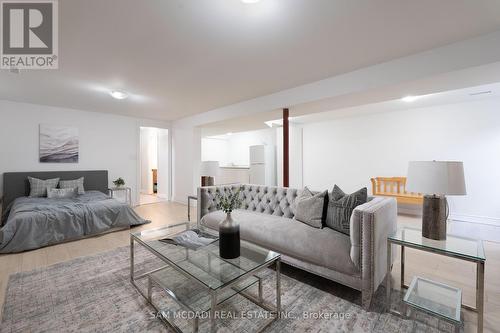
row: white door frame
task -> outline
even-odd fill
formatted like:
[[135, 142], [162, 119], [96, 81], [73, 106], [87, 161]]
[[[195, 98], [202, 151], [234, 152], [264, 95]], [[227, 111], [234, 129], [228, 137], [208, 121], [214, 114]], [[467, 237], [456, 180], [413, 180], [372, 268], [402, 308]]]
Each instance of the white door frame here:
[[145, 122], [139, 122], [136, 128], [136, 135], [137, 141], [136, 150], [137, 154], [136, 163], [136, 167], [137, 171], [136, 176], [136, 184], [135, 192], [134, 190], [136, 199], [134, 203], [133, 202], [134, 206], [140, 205], [141, 178], [141, 159], [142, 155], [141, 144], [141, 137], [140, 132], [142, 127], [149, 127], [156, 128], [168, 131], [168, 173], [168, 183], [167, 196], [166, 200], [171, 201], [172, 193], [172, 131], [170, 125], [163, 125], [152, 122]]

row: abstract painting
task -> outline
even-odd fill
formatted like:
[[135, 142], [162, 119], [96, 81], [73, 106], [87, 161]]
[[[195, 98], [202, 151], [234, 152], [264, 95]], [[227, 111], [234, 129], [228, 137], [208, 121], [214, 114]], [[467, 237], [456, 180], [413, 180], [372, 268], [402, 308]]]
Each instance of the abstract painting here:
[[67, 127], [50, 125], [40, 124], [39, 135], [39, 158], [41, 163], [78, 163], [79, 157], [79, 143], [78, 128], [74, 127]]

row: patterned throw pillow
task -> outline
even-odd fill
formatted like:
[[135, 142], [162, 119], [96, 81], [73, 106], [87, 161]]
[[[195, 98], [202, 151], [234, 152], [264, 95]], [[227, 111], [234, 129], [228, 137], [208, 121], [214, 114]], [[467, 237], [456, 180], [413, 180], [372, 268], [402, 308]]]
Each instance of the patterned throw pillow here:
[[61, 198], [72, 198], [77, 196], [78, 194], [78, 188], [76, 187], [72, 189], [70, 188], [61, 189], [53, 188], [47, 188], [47, 196], [49, 199], [56, 198], [60, 199]]
[[325, 199], [327, 194], [327, 191], [322, 192], [314, 195], [306, 186], [295, 200], [294, 204], [295, 208], [295, 214], [294, 219], [301, 222], [305, 223], [313, 227], [322, 229], [323, 228]]
[[28, 180], [30, 184], [30, 192], [29, 196], [32, 197], [46, 197], [47, 195], [47, 188], [56, 188], [59, 181], [59, 178], [58, 178], [43, 180], [27, 176]]
[[335, 185], [328, 202], [326, 221], [326, 226], [345, 234], [350, 235], [350, 219], [353, 211], [357, 206], [367, 202], [367, 187], [363, 188], [351, 194], [346, 194], [336, 185]]
[[64, 189], [72, 189], [76, 187], [78, 188], [78, 194], [83, 194], [85, 193], [84, 186], [84, 177], [81, 177], [81, 178], [74, 180], [61, 180], [59, 183], [59, 188]]

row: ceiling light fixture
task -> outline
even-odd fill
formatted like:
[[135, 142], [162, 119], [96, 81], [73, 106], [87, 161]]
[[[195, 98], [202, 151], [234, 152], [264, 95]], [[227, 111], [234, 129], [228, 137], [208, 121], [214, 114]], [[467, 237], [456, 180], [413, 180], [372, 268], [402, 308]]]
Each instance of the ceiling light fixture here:
[[413, 96], [409, 95], [411, 96], [406, 96], [401, 99], [402, 101], [407, 102], [413, 102], [421, 97], [419, 96]]
[[468, 95], [472, 96], [476, 96], [481, 95], [490, 94], [493, 92], [490, 90], [488, 91], [483, 91], [471, 93]]
[[247, 4], [252, 4], [257, 3], [261, 0], [241, 0], [242, 3]]
[[113, 98], [118, 99], [120, 100], [125, 99], [129, 96], [128, 95], [127, 93], [122, 91], [114, 90], [115, 91], [110, 91], [110, 94]]

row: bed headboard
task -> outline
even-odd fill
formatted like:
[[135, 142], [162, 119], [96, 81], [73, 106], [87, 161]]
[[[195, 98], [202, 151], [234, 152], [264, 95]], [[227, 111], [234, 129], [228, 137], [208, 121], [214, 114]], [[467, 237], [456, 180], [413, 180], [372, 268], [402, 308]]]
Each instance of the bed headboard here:
[[29, 195], [30, 186], [27, 177], [30, 176], [36, 178], [43, 179], [60, 178], [60, 180], [70, 180], [84, 177], [84, 186], [85, 190], [96, 190], [108, 194], [108, 170], [96, 170], [94, 171], [68, 171], [16, 172], [8, 172], [3, 174], [3, 210], [5, 213], [5, 208], [18, 197], [27, 196]]

